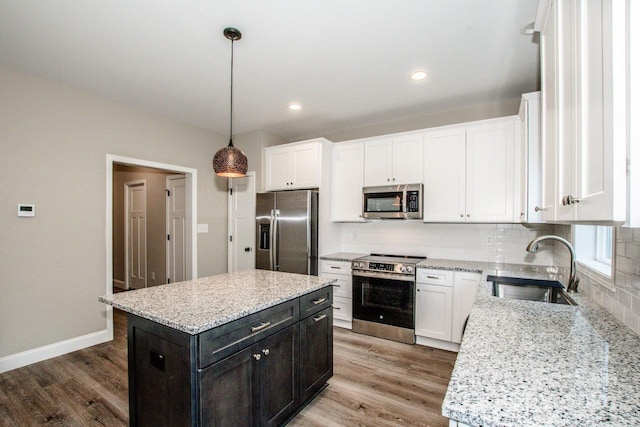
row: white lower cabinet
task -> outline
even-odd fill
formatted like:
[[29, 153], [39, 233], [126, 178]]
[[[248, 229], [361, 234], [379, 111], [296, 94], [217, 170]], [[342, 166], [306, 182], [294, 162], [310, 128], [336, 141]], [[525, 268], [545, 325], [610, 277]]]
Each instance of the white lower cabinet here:
[[457, 272], [442, 270], [421, 268], [417, 270], [416, 289], [415, 327], [416, 343], [449, 350], [456, 351], [461, 340], [466, 321], [471, 311], [481, 275], [479, 273]]
[[351, 329], [352, 321], [352, 286], [351, 263], [347, 261], [320, 260], [320, 278], [337, 279], [333, 286], [333, 312], [334, 326], [337, 326]]
[[416, 309], [415, 332], [417, 336], [432, 338], [444, 341], [451, 341], [453, 282], [453, 272], [435, 270], [419, 269], [417, 274], [416, 287]]
[[452, 332], [451, 341], [459, 344], [462, 340], [463, 330], [474, 303], [475, 298], [481, 275], [477, 273], [461, 272], [456, 272], [454, 275], [452, 318]]

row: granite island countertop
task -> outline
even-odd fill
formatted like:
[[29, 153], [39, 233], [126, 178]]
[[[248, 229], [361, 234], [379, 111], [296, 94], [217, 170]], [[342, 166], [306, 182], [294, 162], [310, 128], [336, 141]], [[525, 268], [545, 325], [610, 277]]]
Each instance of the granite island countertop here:
[[518, 265], [498, 265], [490, 263], [442, 260], [425, 260], [419, 267], [479, 272], [483, 275], [442, 407], [443, 416], [473, 426], [636, 426], [640, 425], [640, 337], [585, 295], [571, 294], [578, 306], [571, 306], [491, 297], [491, 286], [485, 280], [488, 274], [558, 280], [564, 283], [566, 272], [564, 268]]
[[199, 333], [320, 289], [333, 283], [335, 280], [306, 275], [259, 270], [249, 270], [240, 272], [221, 274], [192, 280], [125, 292], [99, 297], [99, 301], [125, 311], [175, 329], [194, 335]]

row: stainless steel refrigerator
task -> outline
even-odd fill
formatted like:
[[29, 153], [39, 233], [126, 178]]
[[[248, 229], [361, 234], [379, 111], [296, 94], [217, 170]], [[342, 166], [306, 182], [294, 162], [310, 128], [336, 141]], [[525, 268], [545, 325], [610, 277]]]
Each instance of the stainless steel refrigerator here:
[[318, 275], [318, 190], [300, 190], [298, 191], [287, 191], [257, 194], [256, 207], [256, 268], [261, 269], [313, 275]]

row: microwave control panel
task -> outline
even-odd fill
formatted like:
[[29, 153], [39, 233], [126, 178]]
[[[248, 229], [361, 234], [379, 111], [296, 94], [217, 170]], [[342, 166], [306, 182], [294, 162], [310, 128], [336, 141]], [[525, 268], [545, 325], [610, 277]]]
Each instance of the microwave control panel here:
[[420, 210], [419, 195], [419, 191], [407, 191], [406, 199], [406, 211], [409, 212], [419, 212]]

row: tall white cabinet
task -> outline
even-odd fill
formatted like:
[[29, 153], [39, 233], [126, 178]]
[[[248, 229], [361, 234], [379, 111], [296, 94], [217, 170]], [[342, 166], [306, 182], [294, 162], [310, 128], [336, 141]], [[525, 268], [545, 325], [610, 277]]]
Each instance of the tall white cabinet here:
[[332, 163], [331, 220], [338, 222], [360, 222], [364, 221], [362, 214], [362, 190], [364, 183], [364, 143], [361, 141], [355, 141], [335, 144], [332, 148]]
[[520, 216], [520, 178], [519, 122], [517, 116], [505, 117], [466, 124], [449, 126], [425, 132], [424, 137], [424, 222], [520, 222]]
[[554, 221], [624, 221], [626, 217], [626, 141], [627, 135], [626, 108], [627, 104], [626, 73], [626, 0], [582, 0], [570, 1], [544, 0], [540, 2], [536, 25], [541, 35], [543, 164], [543, 219]]

